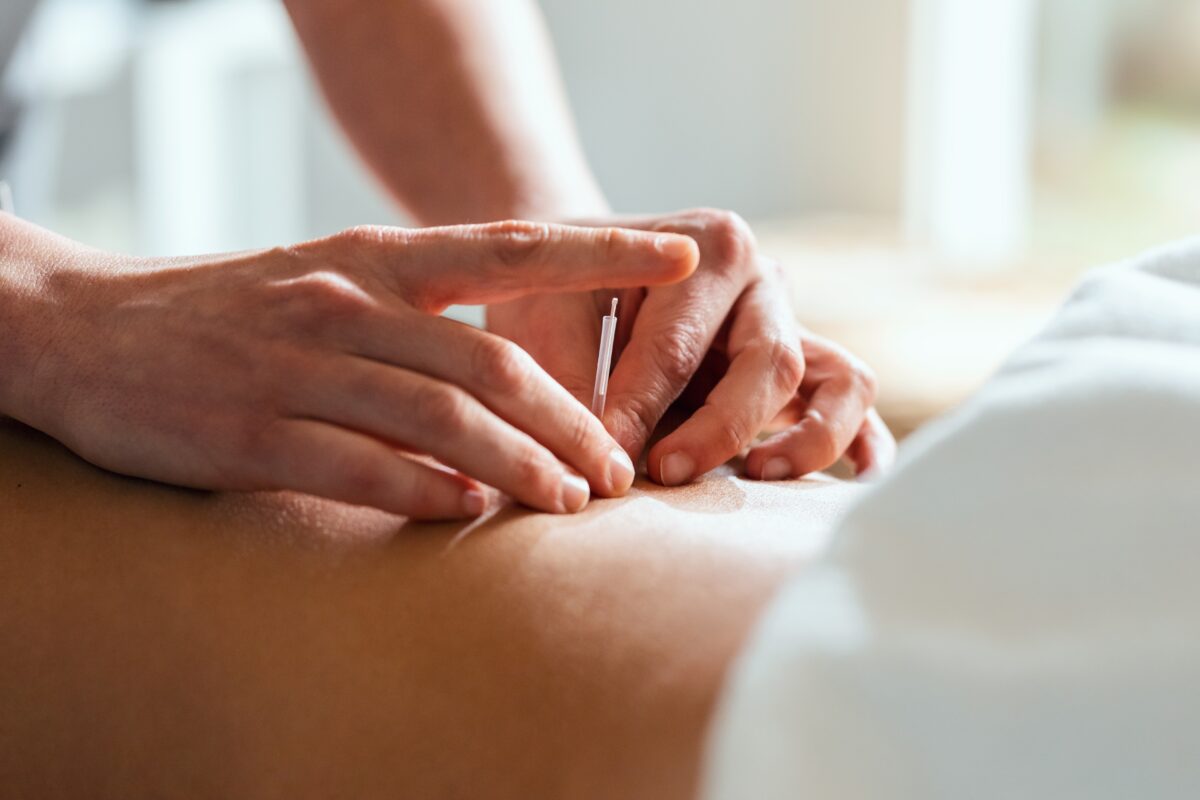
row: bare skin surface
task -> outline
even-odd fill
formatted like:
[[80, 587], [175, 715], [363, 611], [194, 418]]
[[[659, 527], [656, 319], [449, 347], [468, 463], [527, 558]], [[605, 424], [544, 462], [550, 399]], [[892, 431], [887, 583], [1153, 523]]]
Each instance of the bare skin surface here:
[[415, 524], [385, 513], [294, 494], [204, 493], [116, 476], [91, 467], [46, 437], [12, 421], [0, 421], [0, 665], [0, 780], [11, 797], [557, 797], [686, 798], [693, 794], [705, 728], [723, 675], [754, 619], [781, 580], [822, 548], [830, 522], [859, 488], [823, 479], [783, 483], [747, 482], [725, 467], [692, 486], [669, 490], [641, 480], [624, 499], [598, 500], [571, 518], [502, 507], [471, 523]]

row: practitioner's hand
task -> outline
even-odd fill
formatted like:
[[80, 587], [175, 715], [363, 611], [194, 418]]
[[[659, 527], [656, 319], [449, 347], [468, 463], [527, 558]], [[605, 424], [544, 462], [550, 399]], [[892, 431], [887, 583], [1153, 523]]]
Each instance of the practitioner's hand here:
[[614, 295], [620, 297], [615, 367], [610, 382], [604, 423], [631, 455], [638, 456], [670, 405], [679, 399], [687, 420], [650, 450], [647, 461], [652, 479], [671, 486], [688, 482], [744, 450], [762, 430], [781, 425], [785, 428], [749, 450], [744, 469], [750, 478], [783, 479], [827, 468], [844, 455], [859, 473], [888, 466], [895, 453], [895, 441], [874, 409], [875, 378], [863, 363], [837, 345], [803, 330], [795, 321], [779, 266], [760, 255], [749, 227], [732, 212], [695, 210], [660, 217], [628, 218], [603, 222], [648, 230], [684, 233], [698, 242], [702, 260], [694, 276], [678, 285], [621, 291], [526, 297], [489, 308], [489, 328], [520, 344], [582, 401], [590, 397], [600, 321]]
[[422, 518], [453, 518], [480, 514], [484, 498], [477, 481], [498, 488], [537, 509], [563, 513], [582, 509], [592, 489], [602, 495], [622, 494], [633, 482], [632, 464], [597, 420], [518, 347], [500, 337], [435, 315], [450, 304], [507, 301], [532, 291], [573, 291], [679, 281], [696, 268], [696, 245], [687, 237], [613, 229], [508, 222], [427, 229], [361, 228], [284, 249], [162, 262], [107, 256], [41, 233], [30, 251], [58, 248], [57, 267], [43, 273], [37, 293], [25, 292], [23, 337], [16, 369], [0, 377], [0, 409], [51, 434], [89, 461], [118, 472], [195, 487], [244, 490], [291, 489]]

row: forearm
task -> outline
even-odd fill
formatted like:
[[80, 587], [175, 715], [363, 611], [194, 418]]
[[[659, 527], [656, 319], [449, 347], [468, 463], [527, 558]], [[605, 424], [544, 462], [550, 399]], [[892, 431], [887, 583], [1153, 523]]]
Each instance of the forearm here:
[[287, 0], [287, 6], [333, 111], [368, 164], [403, 205], [422, 225], [504, 218], [559, 218], [603, 213], [607, 206], [582, 153], [560, 83], [552, 50], [536, 5], [528, 0]]
[[69, 317], [57, 289], [65, 271], [84, 250], [81, 246], [11, 215], [0, 213], [0, 415], [13, 416], [35, 425], [38, 402], [31, 392], [42, 355], [52, 344], [56, 331]]

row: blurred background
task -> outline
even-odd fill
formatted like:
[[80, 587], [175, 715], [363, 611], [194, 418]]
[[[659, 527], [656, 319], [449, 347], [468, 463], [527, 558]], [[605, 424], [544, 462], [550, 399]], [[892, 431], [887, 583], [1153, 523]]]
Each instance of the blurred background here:
[[[983, 380], [1011, 347], [1033, 332], [1083, 269], [1200, 230], [1200, 0], [751, 0], [606, 0], [542, 0], [586, 150], [614, 208], [650, 212], [707, 204], [737, 210], [754, 224], [766, 248], [786, 263], [802, 321], [857, 350], [882, 375], [882, 412], [902, 434], [957, 402]], [[176, 254], [249, 248], [308, 238], [359, 223], [403, 223], [402, 216], [350, 152], [315, 91], [279, 0], [43, 0], [4, 73], [0, 174], [13, 185], [19, 214], [89, 245], [140, 254]], [[0, 38], [13, 37], [24, 0], [5, 0]]]

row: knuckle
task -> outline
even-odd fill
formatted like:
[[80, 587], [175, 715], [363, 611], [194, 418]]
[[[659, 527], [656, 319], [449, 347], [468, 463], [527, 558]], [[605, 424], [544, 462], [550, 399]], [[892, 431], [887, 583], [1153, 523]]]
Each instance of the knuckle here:
[[653, 354], [654, 365], [661, 375], [668, 390], [681, 391], [692, 378], [702, 358], [705, 344], [703, 340], [702, 326], [695, 324], [682, 324], [662, 333]]
[[595, 443], [595, 420], [590, 414], [580, 411], [571, 410], [565, 423], [568, 447], [577, 452], [582, 452]]
[[704, 238], [707, 245], [708, 254], [718, 266], [729, 268], [741, 266], [749, 263], [756, 246], [755, 237], [750, 227], [740, 215], [732, 211], [712, 209], [706, 209], [701, 212], [701, 224], [704, 231]]
[[545, 223], [520, 220], [506, 220], [483, 225], [484, 233], [490, 243], [490, 253], [499, 263], [510, 266], [536, 259], [551, 240], [550, 226]]
[[355, 226], [345, 229], [334, 235], [334, 239], [353, 247], [371, 246], [383, 243], [387, 236], [388, 229], [382, 226], [365, 224]]
[[518, 393], [528, 381], [530, 371], [529, 356], [516, 344], [497, 337], [483, 337], [477, 342], [472, 358], [472, 369], [483, 389], [505, 395]]
[[437, 432], [443, 435], [455, 436], [464, 432], [469, 424], [470, 408], [466, 395], [450, 386], [434, 381], [422, 381], [411, 390], [408, 400], [411, 417], [414, 423], [423, 429]]
[[594, 233], [594, 244], [598, 257], [602, 259], [611, 259], [616, 257], [627, 242], [629, 238], [626, 233], [617, 228], [611, 227], [599, 228]]
[[283, 303], [305, 324], [320, 326], [326, 323], [361, 317], [375, 308], [375, 303], [370, 294], [353, 281], [341, 273], [332, 271], [318, 271], [290, 281], [287, 286]]
[[531, 495], [543, 498], [557, 498], [560, 488], [560, 477], [561, 471], [557, 466], [550, 463], [536, 447], [530, 446], [521, 448], [512, 455], [511, 470], [514, 485], [525, 488]]
[[778, 338], [770, 341], [761, 342], [754, 345], [762, 348], [770, 365], [772, 376], [779, 388], [785, 392], [792, 393], [801, 385], [805, 370], [805, 361], [799, 345]]
[[666, 406], [656, 401], [655, 396], [645, 392], [632, 393], [622, 398], [623, 413], [641, 435], [648, 437], [655, 428]]
[[714, 432], [714, 439], [713, 444], [725, 457], [729, 457], [739, 452], [747, 446], [754, 433], [748, 420], [739, 415], [726, 415], [721, 419]]

